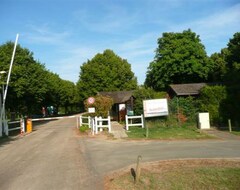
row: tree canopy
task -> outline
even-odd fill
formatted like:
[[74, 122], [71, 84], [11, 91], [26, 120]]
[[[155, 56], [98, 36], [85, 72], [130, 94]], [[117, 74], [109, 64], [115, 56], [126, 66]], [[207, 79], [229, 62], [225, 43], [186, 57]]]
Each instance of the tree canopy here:
[[106, 50], [101, 54], [100, 52], [96, 55], [90, 60], [84, 63], [80, 68], [80, 75], [79, 80], [77, 84], [78, 89], [81, 99], [84, 100], [90, 96], [94, 96], [97, 92], [102, 91], [110, 91], [131, 90], [137, 88], [137, 82], [136, 78], [131, 70], [131, 65], [126, 61], [128, 60], [123, 59], [117, 55], [111, 50]]
[[150, 63], [147, 73], [145, 84], [146, 86], [151, 87], [156, 90], [166, 89], [167, 86], [172, 83], [178, 84], [179, 83], [183, 83], [202, 82], [207, 80], [209, 71], [211, 69], [211, 65], [208, 58], [204, 47], [200, 40], [199, 36], [190, 30], [186, 30], [181, 33], [172, 33], [174, 32], [167, 33], [163, 33], [162, 37], [158, 39], [158, 48], [156, 49], [156, 53], [154, 61]]
[[[7, 110], [12, 112], [16, 112], [23, 115], [28, 114], [28, 115], [41, 113], [41, 106], [53, 106], [57, 108], [60, 106], [66, 107], [72, 105], [74, 100], [76, 102], [76, 88], [75, 84], [69, 81], [62, 80], [58, 75], [51, 72], [46, 69], [44, 65], [34, 59], [33, 54], [29, 50], [18, 45], [16, 51], [14, 62], [12, 70], [8, 93], [7, 97], [6, 106]], [[0, 70], [8, 71], [13, 49], [14, 44], [12, 42], [8, 42], [0, 46]], [[3, 84], [6, 80], [6, 75], [1, 77], [1, 81]]]

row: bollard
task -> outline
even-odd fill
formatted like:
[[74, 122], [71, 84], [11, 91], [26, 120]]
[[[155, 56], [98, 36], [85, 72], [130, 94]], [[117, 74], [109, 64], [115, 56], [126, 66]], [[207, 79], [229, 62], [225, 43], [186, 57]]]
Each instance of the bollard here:
[[140, 154], [137, 159], [136, 172], [135, 184], [139, 182], [141, 171], [140, 160], [141, 162], [142, 158]]
[[32, 132], [32, 120], [31, 119], [27, 119], [27, 132], [30, 133]]
[[230, 134], [232, 132], [231, 119], [228, 119], [228, 125]]

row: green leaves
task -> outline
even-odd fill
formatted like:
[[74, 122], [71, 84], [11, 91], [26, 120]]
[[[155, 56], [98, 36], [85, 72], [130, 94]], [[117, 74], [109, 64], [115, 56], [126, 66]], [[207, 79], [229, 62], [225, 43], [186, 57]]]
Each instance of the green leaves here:
[[[41, 106], [47, 106], [52, 105], [56, 107], [63, 106], [68, 106], [73, 104], [73, 102], [76, 103], [76, 87], [74, 83], [67, 81], [62, 80], [59, 76], [48, 71], [43, 64], [33, 59], [33, 54], [29, 50], [18, 45], [16, 51], [10, 83], [8, 96], [7, 97], [7, 109], [22, 114], [35, 114], [41, 112]], [[0, 46], [0, 70], [8, 71], [14, 43], [8, 42]], [[6, 81], [6, 78], [3, 79]]]
[[161, 90], [166, 89], [169, 84], [173, 83], [177, 84], [179, 83], [183, 83], [202, 82], [207, 80], [208, 75], [210, 66], [209, 63], [210, 63], [206, 54], [204, 46], [202, 45], [198, 36], [190, 30], [188, 30], [181, 33], [163, 33], [163, 37], [158, 39], [158, 47], [156, 51], [155, 59], [150, 65], [148, 69], [145, 84], [149, 87], [151, 87], [156, 90]]
[[79, 80], [77, 84], [78, 89], [81, 99], [84, 100], [88, 97], [94, 95], [100, 91], [110, 91], [131, 90], [137, 88], [137, 81], [132, 71], [131, 70], [131, 66], [126, 60], [121, 58], [117, 55], [111, 50], [105, 50], [102, 54], [98, 54], [91, 60], [89, 60], [80, 67], [81, 70]]

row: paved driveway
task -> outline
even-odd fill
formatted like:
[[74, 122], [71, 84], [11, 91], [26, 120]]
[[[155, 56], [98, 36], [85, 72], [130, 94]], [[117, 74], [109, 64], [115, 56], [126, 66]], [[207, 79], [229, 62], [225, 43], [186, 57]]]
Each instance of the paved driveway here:
[[142, 156], [144, 162], [169, 159], [190, 158], [240, 158], [240, 143], [239, 139], [188, 141], [134, 141], [112, 140], [104, 140], [96, 138], [86, 138], [77, 135], [75, 130], [76, 118], [71, 118], [48, 122], [42, 125], [38, 126], [36, 131], [29, 135], [0, 145], [0, 189], [62, 189], [103, 189], [102, 182], [103, 176], [109, 172], [129, 165], [135, 163], [138, 155]]

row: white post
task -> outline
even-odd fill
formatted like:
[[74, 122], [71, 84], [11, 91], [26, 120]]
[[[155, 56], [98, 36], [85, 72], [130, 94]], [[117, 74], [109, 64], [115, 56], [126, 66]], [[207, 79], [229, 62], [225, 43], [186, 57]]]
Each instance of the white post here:
[[[12, 56], [10, 64], [10, 66], [7, 79], [6, 88], [4, 91], [2, 106], [1, 114], [0, 116], [1, 120], [4, 119], [3, 121], [4, 125], [5, 125], [4, 127], [4, 131], [7, 136], [8, 134], [8, 126], [6, 124], [5, 109], [5, 105], [7, 94], [9, 84], [12, 68], [13, 63], [15, 55], [17, 45], [18, 41], [19, 34], [17, 34], [16, 37], [15, 43]], [[2, 122], [1, 124], [1, 129], [2, 127]], [[4, 118], [3, 117], [4, 114]]]
[[104, 131], [103, 130], [102, 125], [102, 117], [100, 115], [99, 120], [100, 120], [99, 124], [100, 128], [100, 132]]
[[144, 128], [144, 124], [143, 115], [141, 113], [141, 120], [142, 128]]
[[108, 116], [108, 127], [109, 125], [108, 129], [109, 127], [109, 132], [111, 132], [111, 123], [110, 116]]
[[91, 118], [92, 117], [88, 116], [88, 125], [90, 129], [91, 127]]
[[128, 123], [128, 115], [125, 115], [126, 126], [126, 130], [129, 130]]
[[79, 117], [76, 117], [76, 127], [79, 128], [79, 121], [80, 123]]
[[96, 115], [95, 118], [95, 133], [98, 134], [98, 119]]
[[82, 116], [80, 114], [79, 121], [79, 125], [81, 128], [82, 124]]

